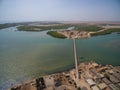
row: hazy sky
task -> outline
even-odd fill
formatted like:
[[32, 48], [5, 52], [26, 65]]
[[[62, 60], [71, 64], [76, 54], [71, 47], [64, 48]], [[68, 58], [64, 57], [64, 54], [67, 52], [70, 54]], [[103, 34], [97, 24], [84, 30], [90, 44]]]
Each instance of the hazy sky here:
[[0, 0], [0, 22], [9, 22], [26, 21], [120, 21], [120, 0]]

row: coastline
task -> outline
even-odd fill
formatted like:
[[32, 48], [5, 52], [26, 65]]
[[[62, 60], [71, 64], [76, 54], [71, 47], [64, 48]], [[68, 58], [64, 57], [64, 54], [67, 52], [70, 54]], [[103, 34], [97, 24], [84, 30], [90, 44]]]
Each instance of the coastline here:
[[56, 38], [68, 38], [68, 39], [72, 38], [73, 40], [73, 38], [80, 39], [89, 38], [93, 36], [97, 36], [110, 34], [116, 32], [118, 34], [120, 34], [120, 28], [110, 28], [108, 29], [104, 29], [99, 31], [93, 32], [84, 31], [74, 30], [70, 30], [56, 31], [48, 31], [47, 34]]
[[[71, 90], [78, 90], [78, 88], [81, 88], [81, 90], [83, 89], [83, 87], [87, 89], [85, 90], [91, 90], [96, 87], [97, 88], [105, 88], [105, 90], [108, 90], [113, 87], [111, 86], [111, 84], [112, 86], [113, 84], [115, 89], [118, 90], [119, 86], [118, 86], [114, 85], [115, 84], [113, 83], [116, 82], [118, 85], [120, 81], [119, 79], [117, 81], [117, 78], [119, 78], [120, 72], [120, 70], [119, 72], [120, 66], [116, 66], [114, 67], [111, 65], [104, 65], [104, 66], [91, 61], [92, 62], [85, 62], [79, 63], [79, 66], [78, 64], [80, 78], [77, 81], [77, 79], [74, 74], [75, 74], [75, 69], [73, 68], [66, 71], [66, 70], [62, 72], [59, 72], [51, 74], [36, 78], [36, 79], [26, 81], [26, 82], [23, 83], [25, 84], [20, 84], [16, 86], [12, 87], [9, 89], [7, 90], [40, 90], [38, 89], [43, 90], [63, 90], [65, 88]], [[109, 77], [111, 82], [112, 83], [108, 85], [104, 80], [106, 80], [106, 77], [107, 79], [109, 75]], [[97, 83], [96, 78], [93, 77], [96, 77], [97, 74], [99, 76], [97, 76], [101, 81], [101, 83]], [[91, 84], [88, 82], [91, 81], [95, 83]], [[113, 76], [110, 74], [112, 69]], [[118, 72], [118, 74], [113, 73], [115, 72]], [[40, 84], [39, 83], [39, 82], [43, 83], [42, 85]], [[113, 79], [112, 79], [114, 76], [115, 80], [115, 81]], [[103, 87], [101, 85], [102, 83]], [[108, 71], [103, 71], [106, 70]], [[89, 71], [89, 75], [88, 73]], [[106, 75], [107, 73], [107, 77]], [[64, 79], [62, 79], [63, 77]], [[63, 80], [65, 79], [65, 81]], [[84, 75], [85, 74], [87, 75]]]

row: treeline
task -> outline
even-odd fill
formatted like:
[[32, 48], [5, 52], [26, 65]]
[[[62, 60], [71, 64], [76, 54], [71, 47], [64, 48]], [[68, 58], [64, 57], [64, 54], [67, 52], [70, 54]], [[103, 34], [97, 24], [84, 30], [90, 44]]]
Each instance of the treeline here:
[[5, 24], [0, 24], [0, 29], [12, 27], [18, 25], [14, 23], [9, 24], [7, 23]]
[[75, 30], [88, 31], [97, 31], [102, 29], [104, 29], [95, 25], [86, 25], [72, 24], [61, 24], [59, 25], [55, 25], [51, 26], [53, 25], [47, 26], [32, 26], [28, 25], [20, 26], [19, 25], [18, 30], [22, 30], [25, 31], [23, 30], [27, 31], [31, 30], [29, 31], [37, 29], [45, 30], [58, 29], [68, 29], [70, 27], [75, 27]]
[[29, 31], [37, 29], [44, 30], [58, 29], [67, 29], [67, 28], [71, 26], [69, 25], [67, 25], [63, 24], [65, 25], [61, 24], [63, 25], [59, 24], [61, 25], [57, 25], [51, 26], [53, 25], [47, 26], [33, 26], [27, 25], [16, 27], [19, 29], [17, 30], [27, 31], [31, 30]]
[[54, 37], [59, 38], [64, 38], [62, 39], [67, 38], [67, 37], [62, 34], [61, 34], [56, 31], [48, 31], [47, 34]]
[[78, 25], [74, 27], [76, 27], [76, 30], [87, 31], [98, 31], [104, 28], [99, 27], [96, 25]]
[[[16, 28], [20, 31], [36, 31], [35, 28], [37, 27], [34, 27], [26, 25], [24, 26], [19, 26]], [[37, 29], [37, 31], [38, 31], [38, 30]]]
[[120, 28], [110, 28], [112, 29], [108, 29], [101, 32], [92, 33], [91, 36], [95, 36], [102, 35], [110, 34], [114, 32], [120, 32]]

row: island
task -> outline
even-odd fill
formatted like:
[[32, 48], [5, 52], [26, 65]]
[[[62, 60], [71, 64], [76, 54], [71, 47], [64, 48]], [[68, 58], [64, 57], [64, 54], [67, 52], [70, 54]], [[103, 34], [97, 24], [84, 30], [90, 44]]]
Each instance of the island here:
[[104, 35], [114, 33], [112, 32], [117, 32], [119, 35], [120, 31], [120, 24], [112, 23], [114, 24], [109, 24], [105, 23], [107, 24], [100, 23], [96, 24], [98, 23], [90, 24], [92, 23], [72, 23], [56, 22], [23, 22], [19, 23], [12, 23], [0, 24], [0, 29], [16, 26], [19, 32], [20, 31], [29, 31], [34, 32], [43, 31], [47, 30], [47, 34], [53, 37], [58, 38], [63, 38], [61, 39], [70, 38], [78, 38], [76, 39], [88, 38], [92, 36]]
[[19, 31], [43, 31], [48, 30], [47, 34], [53, 37], [58, 38], [63, 38], [61, 39], [70, 38], [75, 38], [79, 39], [88, 38], [92, 36], [104, 35], [114, 33], [112, 32], [117, 32], [119, 35], [120, 29], [120, 25], [118, 24], [97, 24], [83, 23], [85, 24], [81, 23], [83, 24], [77, 23], [62, 23], [50, 24], [46, 23], [48, 24], [34, 24], [22, 25], [17, 27]]
[[[57, 35], [58, 34], [64, 35], [66, 38], [73, 38], [71, 39], [78, 38], [76, 39], [89, 38], [90, 37], [90, 33], [86, 31], [74, 30], [65, 30], [63, 31], [56, 31]], [[57, 38], [59, 38], [58, 36]]]
[[[87, 29], [83, 29], [83, 27], [82, 27], [77, 30], [67, 30], [59, 31], [55, 31], [53, 32], [57, 34], [55, 35], [57, 35], [61, 34], [68, 38], [76, 38], [77, 39], [88, 38], [92, 36], [104, 35], [114, 33], [112, 32], [117, 32], [119, 35], [120, 30], [120, 26], [101, 26], [101, 28], [99, 27], [95, 27], [94, 25], [94, 29], [93, 26], [89, 26], [89, 27], [93, 27], [89, 29], [85, 28]], [[61, 38], [58, 36], [58, 37], [56, 36], [57, 38]], [[49, 31], [49, 33], [51, 32], [53, 31]], [[54, 36], [52, 34], [49, 35]]]
[[37, 25], [31, 24], [27, 25], [22, 25], [17, 27], [18, 30], [21, 31], [42, 31], [54, 29], [66, 29], [70, 27], [70, 25], [68, 24], [42, 24], [38, 25], [37, 23]]

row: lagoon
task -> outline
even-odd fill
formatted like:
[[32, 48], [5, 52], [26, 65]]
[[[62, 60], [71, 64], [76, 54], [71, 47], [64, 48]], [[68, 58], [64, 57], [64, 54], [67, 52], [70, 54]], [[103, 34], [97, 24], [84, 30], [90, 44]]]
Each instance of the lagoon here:
[[[11, 28], [1, 29], [0, 32], [0, 90], [3, 90], [16, 84], [24, 82], [26, 80], [28, 80], [44, 75], [69, 69], [74, 67], [73, 47], [73, 40], [67, 39], [62, 39], [54, 38], [46, 34], [47, 31], [35, 32], [17, 31], [17, 27], [9, 27]], [[114, 33], [111, 34], [98, 36], [96, 36], [86, 39], [80, 39], [76, 41], [77, 51], [78, 58], [79, 62], [88, 61], [95, 61], [100, 64], [103, 64], [120, 65], [120, 34]]]

